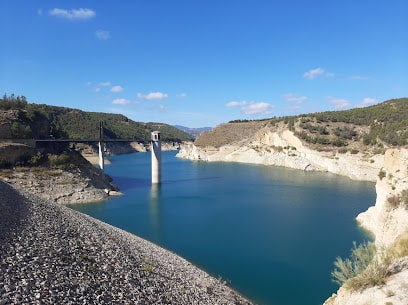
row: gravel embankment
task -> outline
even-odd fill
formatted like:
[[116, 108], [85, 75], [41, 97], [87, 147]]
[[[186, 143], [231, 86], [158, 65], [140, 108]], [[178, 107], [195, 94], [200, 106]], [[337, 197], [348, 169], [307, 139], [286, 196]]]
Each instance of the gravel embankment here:
[[178, 256], [138, 237], [63, 206], [33, 198], [18, 192], [8, 184], [0, 182], [0, 305], [7, 304], [212, 304], [252, 304], [222, 283]]

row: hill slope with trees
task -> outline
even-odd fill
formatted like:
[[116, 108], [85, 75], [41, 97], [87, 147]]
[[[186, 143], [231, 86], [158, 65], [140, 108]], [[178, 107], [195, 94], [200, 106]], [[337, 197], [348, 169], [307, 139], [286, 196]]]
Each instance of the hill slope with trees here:
[[220, 125], [210, 131], [202, 133], [195, 141], [195, 145], [199, 147], [211, 146], [218, 147], [254, 138], [257, 132], [263, 128], [267, 127], [271, 129], [288, 129], [314, 149], [319, 150], [338, 150], [342, 151], [353, 150], [360, 148], [381, 150], [386, 146], [403, 146], [408, 144], [408, 98], [401, 98], [386, 101], [373, 106], [342, 111], [329, 111], [296, 116], [249, 121], [245, 120], [238, 120]]
[[48, 138], [67, 139], [99, 139], [99, 124], [103, 121], [104, 133], [105, 137], [111, 139], [134, 139], [140, 141], [149, 141], [151, 136], [151, 132], [157, 130], [161, 132], [161, 139], [166, 142], [173, 142], [192, 141], [192, 136], [170, 125], [162, 123], [151, 123], [136, 122], [123, 115], [97, 112], [87, 112], [77, 109], [39, 104], [28, 103], [25, 97], [4, 95], [0, 102], [0, 110], [3, 110], [0, 119], [0, 138], [12, 138], [27, 139], [36, 138], [44, 139]]

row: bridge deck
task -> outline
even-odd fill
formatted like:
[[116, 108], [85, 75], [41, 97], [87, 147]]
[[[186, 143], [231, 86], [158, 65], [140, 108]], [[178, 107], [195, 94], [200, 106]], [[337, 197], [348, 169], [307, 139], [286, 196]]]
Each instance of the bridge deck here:
[[78, 143], [85, 142], [149, 142], [149, 140], [145, 139], [0, 139], [0, 142], [80, 142]]

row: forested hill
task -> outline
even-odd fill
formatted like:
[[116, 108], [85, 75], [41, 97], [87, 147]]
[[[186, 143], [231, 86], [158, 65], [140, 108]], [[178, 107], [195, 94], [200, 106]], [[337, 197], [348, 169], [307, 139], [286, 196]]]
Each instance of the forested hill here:
[[222, 124], [210, 131], [202, 133], [195, 141], [195, 146], [212, 146], [216, 147], [241, 142], [246, 139], [253, 139], [262, 128], [267, 128], [271, 130], [286, 129], [293, 131], [295, 135], [317, 150], [345, 150], [380, 149], [387, 146], [403, 146], [408, 144], [408, 98], [402, 98], [389, 100], [379, 104], [363, 108], [358, 108], [342, 111], [333, 111], [314, 113], [295, 116], [250, 121], [246, 120], [237, 120]]
[[168, 124], [149, 122], [151, 123], [136, 122], [120, 114], [116, 114], [93, 112], [87, 112], [77, 109], [39, 104], [28, 103], [25, 97], [5, 96], [0, 99], [0, 110], [3, 110], [0, 119], [0, 138], [47, 138], [51, 137], [61, 139], [99, 139], [99, 125], [101, 120], [103, 123], [105, 138], [116, 139], [127, 139], [150, 140], [152, 131], [160, 131], [162, 141], [174, 142], [191, 141], [192, 136]]

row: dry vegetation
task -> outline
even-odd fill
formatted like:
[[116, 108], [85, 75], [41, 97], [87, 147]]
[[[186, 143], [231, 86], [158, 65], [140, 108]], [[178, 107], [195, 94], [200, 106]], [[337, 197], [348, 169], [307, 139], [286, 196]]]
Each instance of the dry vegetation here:
[[207, 146], [218, 147], [225, 145], [237, 143], [253, 138], [256, 133], [268, 123], [267, 121], [251, 121], [247, 122], [242, 122], [230, 123], [222, 124], [218, 126], [210, 131], [203, 132], [197, 139], [194, 144], [199, 147], [203, 147]]
[[408, 230], [396, 240], [393, 246], [386, 248], [377, 248], [374, 243], [370, 242], [358, 245], [354, 244], [349, 258], [343, 259], [338, 257], [335, 262], [335, 269], [332, 273], [333, 280], [347, 289], [354, 291], [370, 287], [384, 284], [389, 276], [400, 271], [400, 266], [398, 266], [398, 260], [408, 256]]

